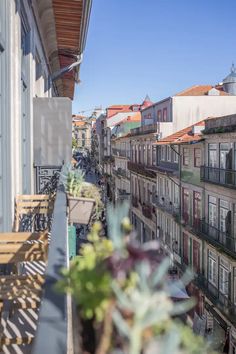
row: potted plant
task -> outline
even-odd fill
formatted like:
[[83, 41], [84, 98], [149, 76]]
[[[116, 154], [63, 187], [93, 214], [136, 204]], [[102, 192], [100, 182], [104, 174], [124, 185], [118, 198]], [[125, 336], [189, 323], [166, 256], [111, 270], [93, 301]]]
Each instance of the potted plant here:
[[61, 180], [65, 188], [67, 194], [69, 213], [69, 223], [71, 224], [75, 223], [88, 225], [89, 223], [94, 221], [100, 218], [101, 213], [103, 209], [103, 204], [101, 200], [101, 196], [99, 191], [95, 184], [86, 182], [84, 178], [84, 174], [82, 170], [78, 169], [74, 169], [71, 165], [66, 165], [63, 169], [61, 173]]

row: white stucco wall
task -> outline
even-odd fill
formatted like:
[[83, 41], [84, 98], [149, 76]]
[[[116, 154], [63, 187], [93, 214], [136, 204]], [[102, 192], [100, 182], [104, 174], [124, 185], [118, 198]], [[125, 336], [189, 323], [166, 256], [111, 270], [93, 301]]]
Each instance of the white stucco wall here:
[[209, 117], [216, 117], [236, 113], [236, 96], [176, 96], [172, 98], [173, 102], [173, 132], [180, 130], [197, 122], [205, 119]]
[[56, 98], [34, 98], [34, 164], [38, 166], [61, 166], [63, 162], [67, 163], [71, 161], [72, 156], [72, 152], [71, 148], [72, 144], [72, 126], [71, 122], [72, 110], [72, 101], [68, 98], [54, 97]]

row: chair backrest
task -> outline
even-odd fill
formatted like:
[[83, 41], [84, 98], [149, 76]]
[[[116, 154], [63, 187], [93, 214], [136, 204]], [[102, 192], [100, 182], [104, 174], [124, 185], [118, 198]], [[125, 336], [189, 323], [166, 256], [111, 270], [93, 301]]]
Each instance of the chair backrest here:
[[24, 231], [30, 231], [32, 232], [37, 231], [41, 231], [46, 229], [50, 229], [52, 217], [54, 201], [49, 195], [43, 194], [41, 195], [37, 194], [35, 195], [20, 195], [16, 196], [15, 201], [15, 209], [14, 230], [15, 232]]
[[0, 264], [6, 264], [10, 263], [12, 264], [16, 264], [20, 262], [31, 261], [37, 261], [41, 260], [46, 261], [47, 257], [48, 245], [48, 231], [37, 233], [21, 233], [23, 232], [15, 233], [0, 233]]

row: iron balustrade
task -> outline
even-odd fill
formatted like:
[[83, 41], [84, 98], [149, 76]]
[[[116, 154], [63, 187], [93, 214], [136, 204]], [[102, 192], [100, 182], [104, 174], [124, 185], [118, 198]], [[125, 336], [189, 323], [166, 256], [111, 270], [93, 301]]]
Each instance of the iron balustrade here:
[[132, 205], [137, 208], [138, 208], [139, 203], [138, 202], [138, 198], [136, 196], [132, 196]]
[[236, 323], [236, 305], [230, 298], [230, 290], [230, 286], [228, 286], [228, 293], [229, 295], [225, 294], [222, 294], [218, 288], [209, 282], [209, 280], [203, 275], [199, 274], [195, 277], [194, 282], [205, 294], [214, 305], [218, 308], [234, 323]]
[[150, 205], [143, 205], [142, 207], [142, 211], [144, 216], [149, 219], [152, 219], [152, 206]]
[[226, 253], [235, 258], [236, 256], [236, 239], [232, 236], [231, 232], [223, 231], [212, 225], [211, 225], [204, 220], [206, 219], [203, 219], [198, 221], [198, 223], [192, 225], [193, 231], [197, 234], [201, 236], [206, 240], [213, 244], [214, 245], [223, 249]]
[[179, 206], [177, 206], [170, 201], [165, 199], [164, 197], [160, 198], [157, 198], [157, 208], [158, 206], [161, 210], [165, 211], [174, 216], [176, 216], [180, 214], [180, 210]]
[[201, 166], [201, 172], [200, 177], [201, 175], [201, 180], [204, 181], [212, 183], [221, 185], [232, 188], [236, 188], [236, 172], [235, 170], [219, 168], [207, 166]]
[[129, 170], [138, 174], [142, 175], [146, 177], [152, 178], [156, 178], [156, 173], [153, 171], [147, 169], [147, 165], [146, 167], [144, 164], [128, 161], [128, 162], [127, 166]]
[[57, 185], [59, 178], [59, 174], [61, 170], [62, 166], [40, 166], [36, 165], [34, 166], [35, 170], [36, 191], [37, 194], [48, 194], [55, 193], [56, 189], [57, 189]]
[[127, 157], [127, 153], [126, 150], [116, 149], [117, 148], [112, 148], [112, 154], [115, 156]]

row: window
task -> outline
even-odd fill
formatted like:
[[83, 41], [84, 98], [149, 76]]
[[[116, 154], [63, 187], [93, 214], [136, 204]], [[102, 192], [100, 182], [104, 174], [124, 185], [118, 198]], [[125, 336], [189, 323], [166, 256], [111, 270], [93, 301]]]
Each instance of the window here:
[[169, 146], [167, 146], [167, 161], [171, 161], [171, 147]]
[[194, 167], [200, 167], [201, 163], [201, 149], [199, 148], [194, 148]]
[[208, 256], [208, 279], [210, 283], [216, 286], [217, 282], [217, 267], [216, 258], [217, 260], [216, 254], [215, 254], [211, 251], [209, 251]]
[[183, 233], [183, 260], [186, 265], [190, 264], [189, 263], [189, 238], [187, 234]]
[[232, 162], [231, 164], [232, 158], [232, 153], [230, 158], [230, 144], [228, 143], [220, 143], [220, 168], [224, 169], [228, 169], [232, 168]]
[[174, 162], [177, 163], [178, 163], [178, 150], [179, 152], [178, 147], [179, 146], [175, 145], [173, 146], [174, 152]]
[[166, 122], [167, 122], [167, 108], [164, 108], [163, 111], [163, 121]]
[[161, 146], [161, 160], [164, 161], [166, 160], [166, 146]]
[[170, 181], [167, 179], [165, 179], [165, 194], [168, 199], [170, 198]]
[[208, 147], [208, 163], [209, 167], [217, 167], [217, 144], [209, 144]]
[[229, 263], [227, 262], [222, 259], [220, 260], [219, 275], [219, 289], [222, 294], [228, 296], [229, 286]]
[[217, 213], [216, 198], [211, 196], [209, 196], [208, 203], [209, 221], [209, 225], [215, 227], [217, 226]]
[[187, 223], [189, 222], [190, 206], [190, 201], [189, 190], [185, 188], [183, 188], [183, 218], [186, 224]]
[[151, 166], [151, 157], [152, 159], [151, 152], [151, 146], [149, 143], [147, 146], [147, 165], [150, 166]]
[[229, 203], [227, 201], [221, 200], [220, 201], [220, 231], [224, 232], [229, 231], [227, 232], [231, 231], [229, 229], [231, 222], [229, 214], [230, 214], [229, 209]]
[[174, 192], [173, 199], [175, 206], [179, 207], [177, 206], [179, 206], [179, 186], [175, 184], [177, 183], [173, 183], [173, 188]]
[[158, 122], [162, 121], [162, 110], [158, 110], [157, 114], [157, 118]]
[[193, 197], [194, 198], [193, 203], [193, 210], [194, 216], [193, 214], [194, 220], [194, 226], [196, 227], [200, 226], [201, 212], [201, 193], [197, 192], [194, 192]]
[[187, 148], [183, 148], [183, 164], [184, 166], [188, 166], [189, 164], [189, 149]]
[[195, 240], [193, 240], [193, 269], [197, 272], [201, 271], [200, 270], [200, 244]]
[[156, 146], [152, 146], [152, 165], [154, 165], [155, 167], [156, 163], [156, 151], [157, 147]]

